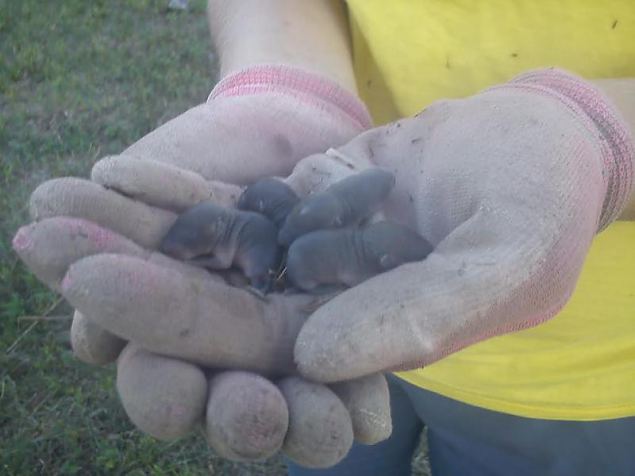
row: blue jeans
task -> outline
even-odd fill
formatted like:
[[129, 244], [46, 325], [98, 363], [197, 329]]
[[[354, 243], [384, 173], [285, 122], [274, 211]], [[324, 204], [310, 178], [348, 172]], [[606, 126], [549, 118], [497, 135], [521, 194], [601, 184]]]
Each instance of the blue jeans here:
[[411, 462], [424, 422], [427, 427], [430, 462], [433, 476], [635, 476], [635, 417], [589, 422], [546, 420], [519, 417], [487, 410], [461, 403], [414, 386], [394, 376], [388, 376], [393, 422], [393, 434], [388, 440], [373, 446], [355, 444], [345, 459], [334, 467], [322, 470], [306, 469], [288, 461], [288, 475], [296, 476], [406, 476], [411, 474]]

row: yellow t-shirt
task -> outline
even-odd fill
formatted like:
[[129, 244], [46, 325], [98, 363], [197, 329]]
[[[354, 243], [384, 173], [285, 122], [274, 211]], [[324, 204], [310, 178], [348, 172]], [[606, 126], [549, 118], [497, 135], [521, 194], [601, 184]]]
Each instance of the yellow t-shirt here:
[[[543, 66], [559, 66], [589, 78], [635, 77], [635, 0], [400, 0], [388, 2], [380, 0], [348, 0], [356, 73], [360, 94], [369, 107], [377, 124], [414, 114], [436, 99], [471, 95], [488, 86], [506, 81], [521, 72]], [[635, 222], [615, 222], [594, 240], [573, 298], [555, 318], [540, 326], [484, 341], [462, 350], [428, 367], [397, 374], [413, 384], [472, 405], [522, 416], [550, 419], [579, 420], [608, 419], [635, 415]]]

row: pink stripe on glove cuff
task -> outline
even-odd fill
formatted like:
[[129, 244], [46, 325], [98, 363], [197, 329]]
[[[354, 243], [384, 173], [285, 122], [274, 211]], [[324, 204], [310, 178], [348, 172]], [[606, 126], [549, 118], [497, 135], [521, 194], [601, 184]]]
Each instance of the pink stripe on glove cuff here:
[[362, 130], [372, 127], [372, 120], [366, 107], [358, 97], [343, 88], [335, 82], [322, 76], [293, 67], [282, 65], [258, 65], [228, 75], [219, 82], [209, 95], [208, 102], [216, 98], [266, 93], [276, 93], [294, 96], [301, 100], [306, 101], [321, 109], [333, 107], [349, 118]]
[[512, 86], [535, 90], [555, 96], [574, 110], [587, 116], [598, 131], [601, 144], [607, 189], [602, 209], [598, 230], [602, 230], [616, 218], [624, 207], [633, 189], [633, 170], [635, 158], [635, 148], [628, 127], [606, 97], [593, 85], [574, 75], [556, 68], [550, 68], [523, 73], [500, 87], [504, 88]]

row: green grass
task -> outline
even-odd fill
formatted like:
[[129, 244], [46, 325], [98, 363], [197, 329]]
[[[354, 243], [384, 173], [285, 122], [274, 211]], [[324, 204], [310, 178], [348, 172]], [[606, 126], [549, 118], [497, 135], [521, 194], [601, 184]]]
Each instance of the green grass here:
[[[40, 283], [19, 262], [10, 247], [10, 240], [19, 226], [28, 222], [27, 198], [35, 186], [48, 178], [65, 175], [87, 176], [93, 161], [105, 155], [115, 153], [164, 122], [205, 99], [217, 75], [209, 44], [204, 0], [190, 1], [189, 12], [166, 11], [167, 1], [133, 0], [58, 0], [47, 2], [32, 0], [0, 0], [0, 417], [0, 474], [15, 475], [44, 474], [151, 474], [276, 475], [285, 473], [278, 458], [264, 464], [233, 464], [216, 457], [198, 434], [172, 444], [161, 443], [136, 431], [126, 417], [115, 395], [113, 366], [102, 368], [85, 365], [73, 358], [69, 347], [68, 320], [36, 322], [21, 320], [20, 316], [41, 315], [54, 306], [53, 315], [70, 315], [70, 309]], [[424, 474], [426, 463], [420, 455], [415, 462], [416, 474]]]

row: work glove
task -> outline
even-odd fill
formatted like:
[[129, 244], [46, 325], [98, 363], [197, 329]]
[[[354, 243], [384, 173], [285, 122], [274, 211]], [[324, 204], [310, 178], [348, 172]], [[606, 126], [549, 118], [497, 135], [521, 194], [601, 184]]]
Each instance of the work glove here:
[[537, 325], [555, 316], [570, 298], [594, 236], [608, 226], [621, 212], [633, 188], [633, 141], [623, 120], [605, 96], [584, 80], [556, 68], [530, 72], [466, 99], [435, 102], [416, 116], [365, 132], [331, 153], [313, 157], [311, 168], [300, 162], [290, 179], [310, 185], [310, 177], [322, 177], [319, 164], [332, 168], [336, 156], [345, 157], [355, 170], [362, 170], [368, 162], [395, 172], [396, 184], [384, 207], [389, 218], [410, 226], [434, 245], [434, 251], [423, 261], [406, 264], [375, 277], [338, 295], [313, 313], [301, 330], [295, 345], [295, 360], [302, 375], [315, 381], [336, 382], [382, 371], [407, 370], [425, 366], [478, 341]]
[[54, 179], [44, 183], [33, 192], [29, 206], [35, 222], [18, 230], [13, 246], [27, 266], [44, 282], [64, 295], [76, 310], [71, 332], [73, 349], [80, 359], [100, 365], [117, 359], [117, 388], [128, 417], [143, 431], [163, 440], [181, 437], [202, 423], [211, 446], [222, 456], [239, 460], [265, 459], [280, 449], [303, 466], [320, 467], [333, 465], [347, 453], [354, 439], [369, 444], [387, 438], [391, 431], [387, 384], [379, 374], [328, 387], [308, 381], [296, 374], [292, 356], [295, 339], [307, 316], [321, 301], [307, 295], [271, 295], [264, 301], [242, 289], [241, 277], [232, 272], [212, 274], [155, 252], [179, 212], [205, 199], [231, 208], [245, 185], [265, 176], [287, 175], [301, 157], [344, 143], [371, 125], [369, 115], [359, 100], [332, 82], [310, 73], [286, 67], [261, 66], [233, 74], [218, 83], [206, 104], [194, 108], [145, 136], [119, 156], [104, 158], [93, 167], [91, 181], [74, 178]]

